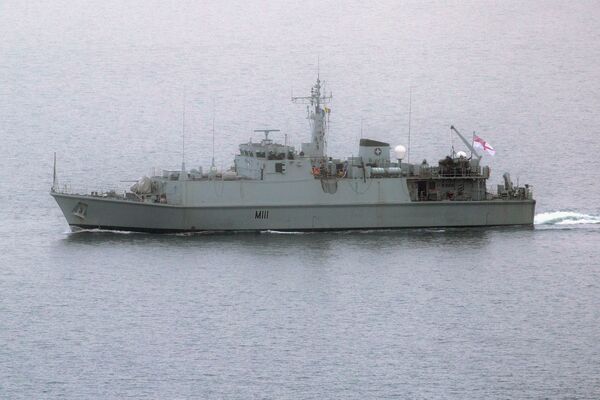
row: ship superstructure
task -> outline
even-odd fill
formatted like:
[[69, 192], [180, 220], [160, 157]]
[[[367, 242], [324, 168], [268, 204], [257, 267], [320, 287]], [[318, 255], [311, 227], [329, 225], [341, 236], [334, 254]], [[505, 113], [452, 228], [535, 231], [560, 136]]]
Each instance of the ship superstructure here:
[[292, 97], [295, 102], [306, 103], [312, 141], [302, 144], [299, 151], [286, 143], [277, 143], [273, 137], [282, 135], [275, 129], [256, 130], [265, 137], [258, 142], [249, 141], [240, 145], [232, 167], [226, 171], [218, 171], [213, 165], [205, 171], [201, 168], [187, 171], [184, 166], [178, 171], [164, 171], [161, 175], [143, 178], [124, 193], [95, 191], [87, 194], [74, 194], [53, 185], [51, 195], [56, 199], [72, 229], [103, 229], [154, 232], [273, 230], [293, 231], [458, 226], [529, 225], [533, 223], [535, 203], [530, 186], [516, 187], [507, 173], [494, 195], [486, 188], [490, 172], [488, 167], [480, 165], [481, 156], [457, 129], [451, 127], [471, 152], [471, 157], [464, 152], [453, 153], [431, 166], [425, 161], [419, 164], [411, 164], [403, 161], [406, 151], [403, 146], [392, 147], [387, 143], [371, 139], [360, 139], [358, 156], [336, 159], [327, 154], [327, 128], [330, 111], [326, 104], [332, 97], [323, 95], [321, 82], [318, 78], [308, 97]]

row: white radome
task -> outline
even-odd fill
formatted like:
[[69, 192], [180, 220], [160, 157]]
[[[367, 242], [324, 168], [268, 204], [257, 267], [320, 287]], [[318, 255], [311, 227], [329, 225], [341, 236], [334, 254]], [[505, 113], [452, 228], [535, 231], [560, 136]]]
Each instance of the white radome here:
[[406, 154], [406, 148], [402, 145], [397, 145], [394, 149], [395, 154], [397, 159], [404, 159], [404, 158]]
[[461, 158], [467, 158], [467, 153], [463, 151], [459, 151], [456, 153], [456, 157]]

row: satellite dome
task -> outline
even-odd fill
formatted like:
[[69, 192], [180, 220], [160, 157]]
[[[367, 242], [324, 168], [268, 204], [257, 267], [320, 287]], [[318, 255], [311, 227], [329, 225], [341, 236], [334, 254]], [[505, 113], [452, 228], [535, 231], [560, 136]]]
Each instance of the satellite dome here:
[[394, 149], [395, 154], [397, 159], [402, 159], [405, 157], [406, 153], [406, 148], [402, 145], [397, 145]]
[[461, 158], [467, 158], [467, 153], [463, 151], [459, 151], [456, 153], [456, 157]]

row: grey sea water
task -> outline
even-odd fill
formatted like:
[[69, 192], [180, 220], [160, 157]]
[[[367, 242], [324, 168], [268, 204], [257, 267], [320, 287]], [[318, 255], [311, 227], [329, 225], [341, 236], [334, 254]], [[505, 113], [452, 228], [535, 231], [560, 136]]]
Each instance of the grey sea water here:
[[[393, 1], [215, 2], [104, 1], [100, 2], [35, 2], [5, 1], [0, 3], [0, 248], [0, 398], [303, 398], [532, 399], [547, 398], [600, 399], [600, 140], [600, 24], [600, 6], [594, 1], [466, 2]], [[215, 115], [216, 165], [228, 167], [238, 144], [248, 140], [254, 128], [280, 128], [295, 145], [307, 139], [309, 133], [302, 106], [291, 104], [289, 94], [304, 95], [316, 77], [318, 59], [321, 78], [333, 93], [329, 150], [336, 156], [355, 154], [362, 120], [363, 136], [407, 145], [409, 91], [412, 87], [411, 160], [434, 162], [461, 144], [449, 134], [450, 123], [467, 133], [475, 130], [498, 150], [495, 158], [486, 158], [495, 185], [507, 169], [516, 181], [532, 183], [539, 206], [533, 228], [412, 230], [305, 234], [155, 235], [100, 232], [71, 233], [48, 192], [52, 181], [52, 154], [57, 151], [59, 182], [83, 189], [121, 188], [157, 167], [177, 169], [181, 162], [182, 112], [184, 104], [187, 167], [210, 164], [212, 119]]]

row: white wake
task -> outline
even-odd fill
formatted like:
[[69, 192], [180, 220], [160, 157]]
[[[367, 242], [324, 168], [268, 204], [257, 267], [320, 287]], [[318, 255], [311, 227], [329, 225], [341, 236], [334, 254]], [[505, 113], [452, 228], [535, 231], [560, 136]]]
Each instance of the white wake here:
[[574, 212], [572, 211], [556, 211], [554, 212], [548, 212], [535, 215], [534, 220], [534, 225], [567, 225], [590, 224], [600, 224], [600, 216], [596, 215], [592, 215]]

